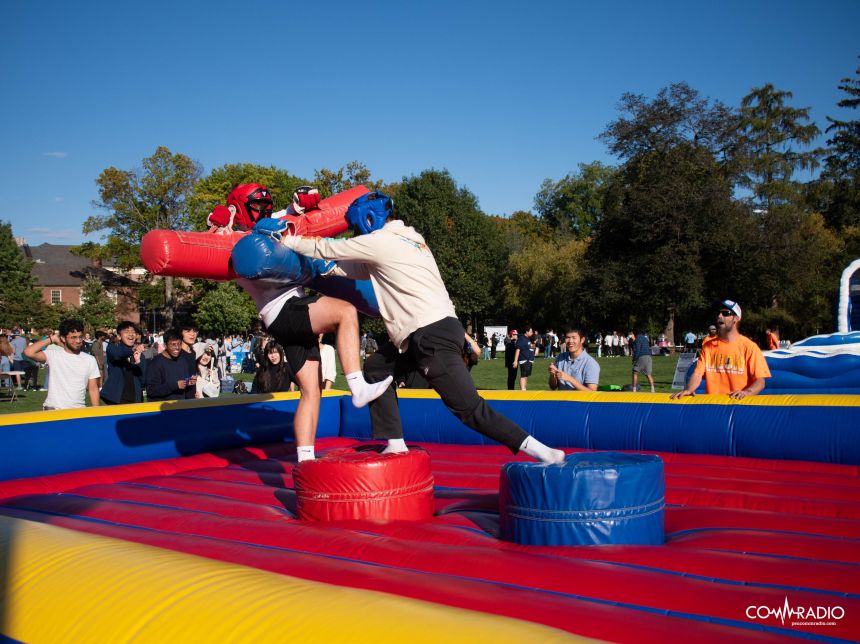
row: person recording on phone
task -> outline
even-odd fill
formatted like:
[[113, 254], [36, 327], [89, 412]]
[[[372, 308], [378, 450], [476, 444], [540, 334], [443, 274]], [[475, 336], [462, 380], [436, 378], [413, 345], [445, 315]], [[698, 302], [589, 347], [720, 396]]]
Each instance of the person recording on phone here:
[[123, 321], [117, 327], [118, 342], [108, 344], [105, 352], [107, 377], [101, 389], [101, 399], [104, 404], [122, 404], [143, 402], [143, 383], [148, 361], [142, 356], [145, 346], [139, 342], [140, 330], [132, 321]]
[[182, 357], [182, 334], [175, 330], [170, 330], [164, 334], [165, 349], [147, 366], [145, 378], [148, 402], [158, 401], [192, 399], [196, 398], [196, 365]]

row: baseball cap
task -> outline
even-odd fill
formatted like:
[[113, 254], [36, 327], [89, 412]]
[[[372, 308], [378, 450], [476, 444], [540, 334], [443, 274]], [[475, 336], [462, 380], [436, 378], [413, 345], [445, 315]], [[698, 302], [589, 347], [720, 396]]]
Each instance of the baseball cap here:
[[510, 332], [510, 335], [518, 335], [518, 331], [516, 329], [512, 329]]
[[732, 300], [727, 299], [717, 302], [716, 302], [714, 306], [715, 310], [724, 309], [729, 309], [739, 320], [742, 316], [741, 308], [738, 303]]

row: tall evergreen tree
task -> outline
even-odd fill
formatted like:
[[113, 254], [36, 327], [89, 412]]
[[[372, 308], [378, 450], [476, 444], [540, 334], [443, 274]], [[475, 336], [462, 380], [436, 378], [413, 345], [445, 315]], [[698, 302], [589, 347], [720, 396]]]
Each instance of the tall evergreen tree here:
[[[829, 153], [825, 160], [825, 169], [822, 175], [822, 181], [826, 182], [828, 190], [823, 208], [824, 214], [829, 224], [836, 229], [842, 231], [849, 227], [854, 228], [852, 236], [856, 237], [860, 226], [860, 118], [840, 119], [826, 117], [830, 124], [825, 131], [831, 135], [827, 142], [829, 146]], [[848, 96], [837, 103], [838, 108], [856, 110], [860, 104], [860, 77], [842, 79], [838, 88]], [[854, 253], [860, 253], [860, 243], [851, 249]], [[860, 76], [860, 67], [854, 73]]]
[[802, 201], [803, 185], [792, 178], [800, 169], [814, 169], [818, 166], [822, 151], [818, 149], [805, 150], [821, 132], [814, 123], [809, 123], [809, 108], [793, 108], [787, 103], [793, 96], [792, 92], [775, 89], [772, 84], [767, 84], [754, 89], [742, 99], [738, 132], [740, 137], [740, 152], [737, 158], [741, 170], [739, 183], [752, 191], [755, 204], [768, 211], [775, 205], [789, 203], [798, 204]]
[[0, 328], [9, 328], [16, 325], [20, 325], [28, 329], [32, 326], [38, 327], [45, 323], [46, 314], [36, 279], [32, 274], [33, 261], [24, 256], [13, 235], [11, 222], [0, 222]]

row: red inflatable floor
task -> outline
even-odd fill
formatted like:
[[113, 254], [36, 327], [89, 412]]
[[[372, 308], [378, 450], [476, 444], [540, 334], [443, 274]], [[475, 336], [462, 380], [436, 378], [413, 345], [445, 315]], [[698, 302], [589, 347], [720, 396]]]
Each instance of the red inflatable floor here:
[[[661, 641], [734, 642], [795, 638], [822, 641], [860, 641], [860, 481], [858, 467], [662, 453], [666, 466], [666, 542], [665, 546], [522, 547], [498, 540], [498, 472], [511, 455], [502, 447], [424, 444], [431, 457], [435, 484], [435, 516], [423, 522], [346, 522], [323, 524], [296, 521], [292, 473], [296, 457], [291, 446], [277, 445], [0, 483], [0, 513], [206, 556], [318, 581], [385, 592], [538, 622], [590, 637], [625, 642]], [[316, 452], [362, 444], [348, 439], [320, 439]]]

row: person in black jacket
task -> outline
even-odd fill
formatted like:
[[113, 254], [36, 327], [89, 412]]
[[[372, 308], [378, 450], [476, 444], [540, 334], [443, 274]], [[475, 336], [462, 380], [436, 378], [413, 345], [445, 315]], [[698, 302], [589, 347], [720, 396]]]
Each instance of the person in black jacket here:
[[271, 339], [266, 345], [263, 359], [256, 373], [252, 388], [252, 393], [270, 393], [294, 390], [294, 376], [283, 350], [282, 346]]
[[507, 383], [507, 390], [514, 390], [517, 374], [518, 365], [514, 361], [516, 350], [516, 346], [518, 339], [518, 333], [515, 329], [510, 331], [510, 335], [505, 342], [505, 366], [508, 372]]
[[154, 358], [151, 364], [147, 365], [145, 377], [148, 401], [182, 400], [188, 398], [193, 399], [196, 395], [196, 364], [189, 361], [182, 352], [182, 336], [176, 330], [169, 330], [164, 335], [165, 350]]
[[105, 364], [106, 378], [100, 393], [101, 400], [105, 404], [121, 404], [142, 402], [143, 396], [143, 387], [147, 361], [143, 356], [144, 346], [138, 340], [140, 332], [136, 325], [130, 321], [125, 321], [118, 324], [117, 331], [120, 340], [115, 343], [109, 343], [105, 353]]

